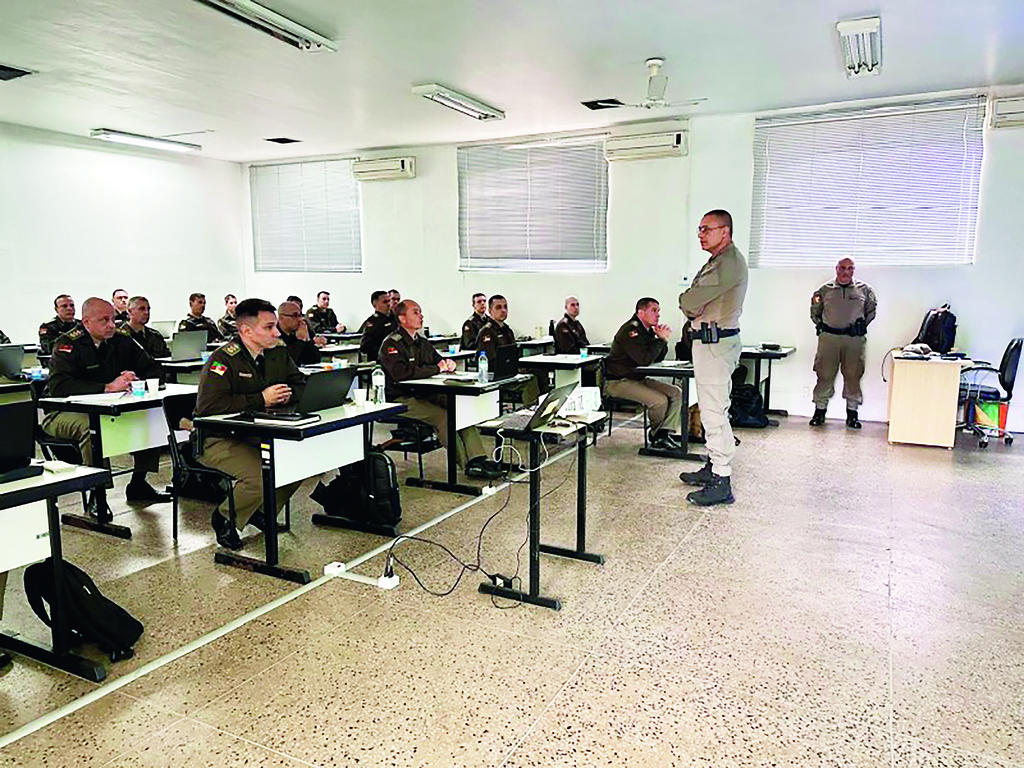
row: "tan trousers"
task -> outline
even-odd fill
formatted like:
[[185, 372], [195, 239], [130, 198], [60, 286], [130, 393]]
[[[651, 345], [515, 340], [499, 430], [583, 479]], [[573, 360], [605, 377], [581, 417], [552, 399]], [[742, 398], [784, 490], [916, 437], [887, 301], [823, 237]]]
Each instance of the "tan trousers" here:
[[[91, 465], [93, 460], [89, 425], [89, 418], [86, 414], [62, 412], [50, 412], [44, 416], [42, 423], [43, 431], [54, 437], [78, 441], [85, 465]], [[151, 448], [133, 453], [136, 472], [157, 472], [159, 468], [160, 448]]]
[[[407, 406], [407, 411], [400, 415], [426, 423], [437, 431], [440, 443], [448, 450], [449, 445], [447, 415], [447, 401], [443, 395], [427, 398], [397, 398], [397, 401]], [[455, 447], [457, 464], [465, 469], [467, 461], [486, 455], [479, 433], [475, 427], [469, 427], [457, 432]]]
[[813, 391], [813, 401], [816, 408], [825, 409], [834, 393], [837, 372], [841, 369], [843, 376], [843, 395], [849, 410], [856, 410], [863, 401], [861, 382], [865, 367], [866, 336], [854, 337], [823, 332], [818, 338], [818, 344], [813, 369], [817, 376], [817, 381]]
[[731, 462], [736, 450], [735, 442], [728, 415], [732, 383], [732, 374], [739, 360], [742, 346], [739, 335], [723, 339], [715, 344], [705, 344], [695, 339], [692, 347], [697, 399], [699, 404], [701, 419], [705, 430], [706, 444], [713, 471], [718, 476], [731, 476]]
[[[205, 441], [202, 455], [198, 456], [200, 463], [224, 472], [235, 478], [234, 495], [236, 518], [236, 527], [240, 530], [245, 527], [251, 517], [263, 505], [263, 494], [260, 450], [255, 444], [228, 438], [210, 438]], [[276, 488], [277, 514], [281, 510], [300, 485], [301, 481]], [[227, 499], [217, 509], [226, 518], [230, 518], [230, 510]]]
[[638, 381], [623, 379], [613, 379], [606, 381], [605, 392], [614, 397], [630, 400], [647, 406], [651, 431], [665, 430], [674, 434], [679, 433], [681, 425], [681, 407], [682, 393], [679, 387], [652, 377]]

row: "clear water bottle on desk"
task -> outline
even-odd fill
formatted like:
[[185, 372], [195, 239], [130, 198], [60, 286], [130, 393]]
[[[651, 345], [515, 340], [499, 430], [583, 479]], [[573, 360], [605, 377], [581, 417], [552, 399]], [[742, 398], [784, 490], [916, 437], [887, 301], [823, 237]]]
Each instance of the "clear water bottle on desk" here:
[[486, 383], [489, 379], [489, 367], [488, 358], [486, 352], [481, 351], [478, 356], [478, 381], [481, 383]]
[[380, 366], [376, 366], [371, 375], [371, 402], [377, 404], [381, 404], [385, 402], [385, 375], [383, 370]]

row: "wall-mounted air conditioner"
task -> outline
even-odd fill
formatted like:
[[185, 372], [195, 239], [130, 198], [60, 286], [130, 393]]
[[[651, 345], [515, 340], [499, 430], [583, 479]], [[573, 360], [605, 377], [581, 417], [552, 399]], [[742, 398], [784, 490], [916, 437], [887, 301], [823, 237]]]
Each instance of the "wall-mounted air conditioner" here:
[[994, 128], [1024, 127], [1024, 97], [1008, 97], [1006, 98], [992, 98], [989, 103], [989, 127]]
[[353, 163], [353, 174], [358, 181], [369, 181], [403, 179], [415, 178], [415, 157], [399, 157], [397, 158], [389, 158], [369, 160], [358, 160]]
[[682, 131], [659, 133], [609, 137], [605, 143], [605, 157], [609, 161], [629, 160], [684, 156], [687, 152], [686, 132]]

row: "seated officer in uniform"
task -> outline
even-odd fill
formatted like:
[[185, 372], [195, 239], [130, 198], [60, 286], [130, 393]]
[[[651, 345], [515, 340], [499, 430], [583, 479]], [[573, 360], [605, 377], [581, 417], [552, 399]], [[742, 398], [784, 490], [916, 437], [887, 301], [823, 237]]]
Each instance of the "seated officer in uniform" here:
[[462, 327], [462, 333], [460, 346], [462, 350], [476, 350], [476, 340], [480, 331], [489, 319], [486, 314], [487, 302], [485, 294], [476, 292], [472, 297], [473, 314], [465, 321]]
[[[504, 296], [497, 294], [488, 299], [488, 320], [479, 333], [476, 344], [476, 350], [487, 354], [490, 370], [495, 371], [498, 347], [516, 346], [515, 333], [506, 322], [508, 315], [508, 303]], [[532, 377], [525, 382], [507, 387], [503, 391], [503, 395], [518, 392], [523, 405], [530, 405], [538, 400], [540, 391], [536, 377]]]
[[[161, 378], [161, 367], [130, 337], [117, 333], [113, 319], [114, 309], [110, 303], [94, 296], [83, 303], [82, 324], [57, 339], [49, 365], [49, 377], [45, 388], [46, 396], [55, 397], [127, 391], [135, 380]], [[41, 426], [48, 435], [78, 441], [85, 464], [92, 465], [92, 454], [88, 414], [57, 411], [45, 414]], [[146, 482], [145, 473], [158, 471], [160, 448], [153, 448], [134, 453], [135, 469], [126, 489], [126, 500], [144, 502], [171, 501], [171, 496], [156, 491]]]
[[330, 308], [330, 292], [321, 290], [317, 295], [317, 304], [309, 309], [306, 313], [306, 317], [310, 332], [316, 335], [327, 333], [341, 333], [345, 331], [345, 325], [339, 322], [334, 310]]
[[565, 313], [555, 326], [554, 337], [554, 346], [556, 354], [571, 354], [578, 355], [582, 349], [590, 344], [583, 326], [578, 319], [580, 308], [578, 299], [574, 296], [568, 296], [564, 303]]
[[397, 307], [401, 300], [400, 292], [396, 289], [390, 289], [388, 292], [389, 296], [391, 313], [394, 315]]
[[[386, 397], [388, 401], [405, 404], [408, 410], [401, 415], [429, 424], [436, 430], [440, 441], [447, 450], [452, 450], [447, 429], [447, 397], [443, 395], [424, 397], [408, 397], [401, 388], [399, 382], [429, 377], [441, 373], [450, 372], [455, 369], [454, 361], [442, 358], [430, 342], [418, 333], [423, 325], [423, 315], [419, 304], [412, 300], [404, 300], [395, 307], [400, 328], [383, 340], [378, 357], [386, 377]], [[500, 466], [487, 459], [479, 433], [474, 426], [459, 431], [455, 437], [456, 460], [470, 478], [493, 479], [501, 476]]]
[[280, 333], [281, 342], [287, 347], [289, 354], [297, 366], [316, 364], [321, 361], [321, 354], [318, 348], [326, 342], [323, 336], [311, 338], [309, 332], [307, 323], [298, 305], [292, 302], [287, 301], [278, 306], [278, 329]]
[[666, 357], [671, 328], [660, 323], [660, 306], [656, 299], [644, 297], [637, 302], [635, 315], [616, 332], [606, 364], [607, 379], [604, 390], [608, 395], [640, 403], [647, 407], [650, 421], [649, 440], [653, 447], [668, 450], [678, 449], [682, 446], [671, 436], [679, 432], [681, 420], [680, 410], [682, 393], [679, 387], [658, 379], [637, 374], [636, 368], [659, 362]]
[[296, 295], [289, 295], [286, 299], [286, 301], [292, 302], [298, 305], [301, 312], [303, 308], [303, 302], [301, 298]]
[[224, 297], [225, 307], [225, 314], [217, 322], [218, 331], [225, 338], [230, 338], [237, 334], [237, 326], [235, 318], [235, 309], [237, 305], [237, 298], [232, 294], [228, 294]]
[[[278, 321], [273, 305], [263, 299], [245, 299], [236, 306], [238, 337], [214, 351], [200, 374], [196, 412], [197, 417], [262, 410], [300, 398], [306, 378], [298, 369], [285, 346], [279, 343]], [[235, 478], [234, 493], [237, 526], [240, 531], [249, 521], [262, 530], [264, 523], [263, 513], [258, 511], [263, 501], [259, 442], [212, 435], [205, 440], [199, 460], [203, 464], [220, 470]], [[211, 520], [218, 544], [235, 551], [243, 546], [238, 533], [231, 523], [228, 505], [226, 500], [213, 513]], [[277, 514], [301, 483], [296, 482], [277, 488]]]
[[75, 317], [75, 305], [73, 299], [68, 294], [61, 294], [54, 299], [54, 307], [57, 315], [51, 320], [41, 325], [38, 331], [40, 354], [51, 355], [54, 343], [58, 337], [72, 330], [79, 325]]
[[147, 326], [150, 319], [151, 311], [150, 304], [147, 298], [142, 296], [134, 296], [128, 302], [129, 319], [118, 328], [118, 333], [127, 336], [137, 342], [146, 352], [150, 357], [155, 359], [170, 357], [170, 351], [164, 338], [159, 332]]
[[200, 293], [192, 293], [189, 298], [190, 312], [178, 325], [178, 331], [208, 331], [207, 342], [213, 342], [221, 341], [223, 337], [214, 321], [204, 315], [206, 304], [205, 294]]
[[114, 319], [116, 325], [120, 326], [123, 323], [127, 322], [129, 318], [128, 306], [129, 298], [127, 291], [124, 289], [115, 289], [112, 294], [112, 303], [115, 309]]
[[398, 323], [391, 311], [390, 292], [377, 290], [371, 294], [371, 304], [375, 310], [373, 314], [364, 321], [359, 329], [362, 336], [360, 343], [360, 355], [367, 361], [376, 363], [379, 350], [384, 339], [399, 328]]

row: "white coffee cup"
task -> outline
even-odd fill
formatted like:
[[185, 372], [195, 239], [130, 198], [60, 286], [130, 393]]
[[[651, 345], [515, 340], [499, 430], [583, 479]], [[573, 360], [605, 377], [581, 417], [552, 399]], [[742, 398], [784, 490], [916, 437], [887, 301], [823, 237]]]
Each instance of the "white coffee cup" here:
[[361, 406], [365, 405], [367, 401], [367, 391], [362, 388], [357, 388], [352, 391], [352, 398], [355, 404]]
[[146, 388], [149, 393], [156, 393], [159, 391], [160, 381], [157, 377], [152, 379], [146, 379]]

